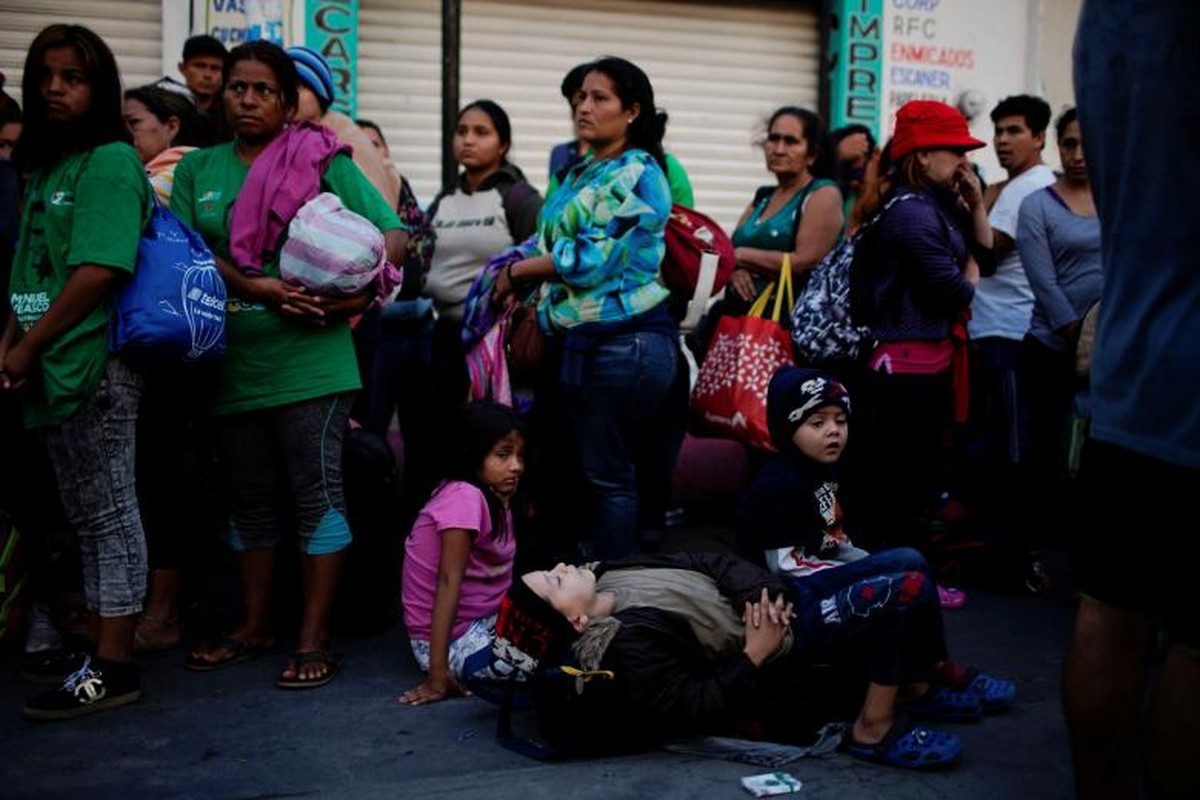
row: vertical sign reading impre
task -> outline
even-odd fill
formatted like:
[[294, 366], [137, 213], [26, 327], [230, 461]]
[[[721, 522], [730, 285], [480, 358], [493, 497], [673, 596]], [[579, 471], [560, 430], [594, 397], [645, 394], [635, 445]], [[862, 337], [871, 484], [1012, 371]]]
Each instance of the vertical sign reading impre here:
[[878, 137], [883, 101], [883, 0], [832, 0], [833, 23], [830, 46], [834, 55], [830, 79], [831, 125], [835, 128], [854, 123], [865, 125]]
[[357, 49], [358, 27], [358, 0], [309, 0], [307, 5], [305, 42], [307, 46], [321, 53], [329, 62], [334, 76], [336, 96], [333, 108], [352, 117], [357, 114]]

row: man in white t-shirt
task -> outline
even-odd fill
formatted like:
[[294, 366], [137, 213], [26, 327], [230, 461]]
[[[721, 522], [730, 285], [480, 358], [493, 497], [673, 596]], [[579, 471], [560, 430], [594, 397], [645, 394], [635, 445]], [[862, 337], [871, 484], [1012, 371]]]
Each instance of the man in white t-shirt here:
[[[1021, 343], [1029, 329], [1034, 297], [1015, 244], [1019, 207], [1028, 195], [1054, 182], [1057, 176], [1041, 159], [1052, 111], [1043, 99], [1027, 95], [1006, 97], [992, 110], [996, 156], [1009, 177], [998, 190], [989, 214], [994, 239], [995, 273], [980, 280], [973, 301], [969, 329], [973, 357], [971, 366], [973, 431], [980, 437], [972, 450], [981, 457], [980, 485], [975, 489], [984, 506], [981, 510], [1009, 532], [1016, 532], [1010, 514], [1017, 511], [1014, 493], [1021, 493], [1019, 467], [1027, 457], [1027, 416], [1022, 386]], [[1041, 567], [1034, 567], [1040, 582]]]

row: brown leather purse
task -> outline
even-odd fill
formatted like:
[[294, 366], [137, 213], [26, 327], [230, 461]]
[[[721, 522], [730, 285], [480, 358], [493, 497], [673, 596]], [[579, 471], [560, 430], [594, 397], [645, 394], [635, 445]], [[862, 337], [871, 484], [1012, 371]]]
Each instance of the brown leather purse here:
[[537, 373], [545, 359], [547, 346], [546, 337], [539, 325], [535, 306], [523, 303], [513, 307], [509, 317], [506, 345], [506, 351], [510, 372], [516, 379], [531, 377]]

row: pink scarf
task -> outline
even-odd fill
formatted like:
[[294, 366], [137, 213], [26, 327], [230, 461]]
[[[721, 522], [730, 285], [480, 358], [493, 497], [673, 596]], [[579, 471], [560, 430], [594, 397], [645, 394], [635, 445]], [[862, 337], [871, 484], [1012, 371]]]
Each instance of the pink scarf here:
[[233, 205], [230, 226], [230, 253], [235, 265], [248, 275], [261, 275], [265, 264], [277, 254], [279, 242], [299, 208], [319, 193], [321, 178], [333, 157], [340, 152], [350, 153], [350, 148], [339, 141], [334, 133], [323, 126], [307, 121], [288, 125], [255, 159]]

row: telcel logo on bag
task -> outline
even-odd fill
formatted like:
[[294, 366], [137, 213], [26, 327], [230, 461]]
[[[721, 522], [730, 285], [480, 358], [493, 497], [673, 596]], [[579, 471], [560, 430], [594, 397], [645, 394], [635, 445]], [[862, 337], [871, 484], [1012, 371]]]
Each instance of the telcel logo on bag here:
[[189, 301], [198, 302], [202, 305], [210, 308], [219, 309], [224, 308], [224, 303], [220, 298], [206, 293], [198, 287], [194, 287], [188, 293], [187, 298]]

